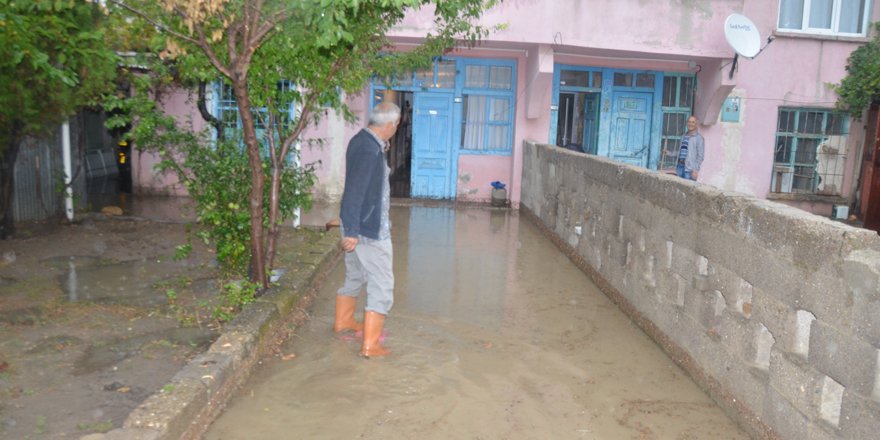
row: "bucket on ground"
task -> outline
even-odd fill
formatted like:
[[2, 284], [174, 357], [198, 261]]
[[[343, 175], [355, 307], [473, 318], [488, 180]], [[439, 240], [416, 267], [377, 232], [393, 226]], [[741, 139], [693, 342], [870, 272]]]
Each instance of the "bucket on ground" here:
[[495, 181], [491, 183], [493, 188], [491, 194], [491, 206], [502, 207], [508, 205], [506, 185], [499, 181]]

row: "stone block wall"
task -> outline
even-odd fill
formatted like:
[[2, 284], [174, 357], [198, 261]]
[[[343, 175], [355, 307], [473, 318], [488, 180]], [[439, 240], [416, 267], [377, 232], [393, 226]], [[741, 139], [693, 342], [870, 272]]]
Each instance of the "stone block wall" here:
[[682, 180], [676, 177], [546, 145], [525, 142], [521, 210], [535, 218], [545, 231], [623, 310], [648, 333], [756, 438], [807, 439], [880, 439], [880, 237], [873, 231], [858, 229], [787, 206]]

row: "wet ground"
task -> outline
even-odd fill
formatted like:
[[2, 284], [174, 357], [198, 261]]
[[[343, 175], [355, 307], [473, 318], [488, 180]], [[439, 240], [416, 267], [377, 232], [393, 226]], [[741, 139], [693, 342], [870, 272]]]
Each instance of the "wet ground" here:
[[[189, 359], [206, 349], [216, 338], [222, 328], [211, 314], [218, 300], [218, 283], [216, 263], [211, 249], [193, 240], [193, 251], [186, 259], [174, 260], [176, 246], [186, 243], [189, 228], [185, 223], [184, 200], [171, 198], [121, 200], [125, 218], [109, 217], [97, 214], [81, 214], [72, 225], [49, 222], [21, 223], [15, 239], [0, 241], [0, 439], [78, 439], [84, 435], [119, 428], [129, 413], [150, 395], [161, 390]], [[285, 229], [278, 259], [295, 265], [296, 253], [291, 251], [317, 233]]]
[[204, 437], [208, 440], [247, 440], [293, 438], [443, 439], [743, 439], [749, 438], [644, 334], [630, 322], [531, 222], [505, 210], [415, 206], [393, 208], [392, 216], [395, 250], [396, 302], [386, 322], [386, 344], [394, 351], [389, 358], [364, 360], [356, 356], [360, 342], [331, 334], [335, 289], [342, 284], [343, 266], [337, 267], [317, 296], [312, 319], [281, 348], [285, 356], [266, 360]]

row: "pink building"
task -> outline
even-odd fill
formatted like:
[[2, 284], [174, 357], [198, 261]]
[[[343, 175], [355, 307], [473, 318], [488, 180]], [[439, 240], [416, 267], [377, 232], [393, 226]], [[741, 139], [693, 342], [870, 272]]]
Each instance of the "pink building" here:
[[[351, 107], [363, 117], [379, 100], [395, 100], [405, 112], [390, 154], [395, 196], [489, 202], [493, 181], [505, 182], [512, 205], [519, 205], [523, 140], [533, 140], [607, 157], [664, 173], [672, 168], [688, 114], [696, 114], [707, 146], [699, 181], [716, 187], [780, 201], [823, 215], [831, 215], [833, 206], [852, 206], [856, 194], [864, 136], [864, 124], [832, 112], [837, 97], [829, 85], [841, 82], [849, 53], [870, 38], [870, 23], [880, 20], [880, 0], [698, 0], [686, 2], [598, 0], [507, 0], [483, 16], [483, 25], [505, 24], [474, 49], [459, 48], [436, 60], [433, 68], [398, 76], [390, 88], [379, 81], [366, 85], [362, 94], [351, 98]], [[331, 115], [310, 135], [327, 141], [322, 149], [303, 149], [303, 163], [321, 162], [315, 196], [333, 201], [342, 196], [345, 144], [359, 128]], [[753, 58], [737, 56], [725, 36], [726, 19], [735, 12], [749, 18], [755, 27], [746, 33], [763, 49]], [[402, 49], [418, 43], [432, 25], [429, 14], [411, 14], [391, 37]], [[134, 184], [142, 190], [164, 188], [150, 168], [150, 158], [142, 157]]]

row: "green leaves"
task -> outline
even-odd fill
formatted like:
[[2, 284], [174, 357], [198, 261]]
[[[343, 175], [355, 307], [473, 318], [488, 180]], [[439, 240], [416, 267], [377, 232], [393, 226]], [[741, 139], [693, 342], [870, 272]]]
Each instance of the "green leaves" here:
[[114, 87], [117, 59], [113, 50], [105, 44], [102, 25], [103, 15], [96, 4], [80, 0], [0, 0], [0, 82], [5, 85], [0, 92], [0, 138], [0, 156], [8, 143], [9, 126], [25, 127], [21, 135], [40, 136], [50, 132], [49, 128], [71, 115], [81, 106], [93, 103], [104, 93]]
[[851, 53], [846, 67], [847, 75], [839, 85], [832, 86], [839, 96], [837, 103], [837, 108], [847, 112], [855, 119], [860, 119], [864, 110], [874, 102], [880, 101], [880, 23], [875, 23], [876, 30], [873, 40], [860, 47]]
[[[230, 0], [208, 4], [201, 0], [108, 0], [119, 25], [130, 30], [114, 34], [117, 41], [157, 56], [145, 58], [155, 94], [174, 80], [178, 86], [192, 87], [199, 81], [226, 80], [234, 89], [240, 118], [225, 119], [226, 129], [234, 126], [246, 145], [242, 149], [239, 142], [222, 142], [214, 147], [194, 133], [182, 133], [168, 117], [159, 115], [144, 102], [128, 104], [139, 120], [132, 132], [137, 144], [163, 152], [163, 169], [175, 171], [197, 203], [199, 220], [208, 227], [221, 263], [235, 272], [245, 270], [251, 250], [263, 245], [263, 227], [270, 229], [268, 242], [277, 237], [278, 218], [270, 218], [269, 212], [291, 213], [294, 207], [309, 204], [308, 192], [314, 182], [314, 172], [308, 167], [293, 170], [286, 166], [284, 157], [295, 142], [310, 143], [303, 134], [331, 109], [353, 121], [353, 114], [346, 104], [345, 96], [360, 93], [373, 75], [383, 76], [430, 63], [432, 58], [452, 48], [458, 40], [474, 41], [488, 31], [472, 24], [495, 1], [469, 0]], [[385, 35], [404, 18], [405, 11], [433, 5], [436, 26], [420, 48], [396, 53]], [[249, 261], [256, 266], [262, 261], [271, 266], [274, 246], [269, 244], [264, 255]], [[280, 197], [271, 199], [267, 192], [280, 181]], [[248, 164], [248, 151], [254, 159], [261, 154], [261, 163]], [[127, 40], [123, 35], [135, 35], [141, 38]], [[257, 191], [267, 181], [262, 195]], [[211, 14], [200, 14], [209, 7]]]

